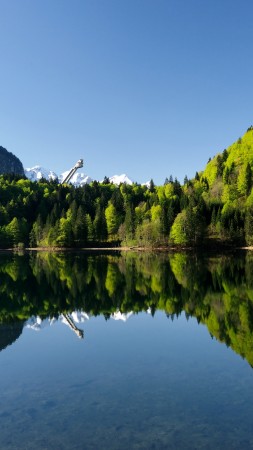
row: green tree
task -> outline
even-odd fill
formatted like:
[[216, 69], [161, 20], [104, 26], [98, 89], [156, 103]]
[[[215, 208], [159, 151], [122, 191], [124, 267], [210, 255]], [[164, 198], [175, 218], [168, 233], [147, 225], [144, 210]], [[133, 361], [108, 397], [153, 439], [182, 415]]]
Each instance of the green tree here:
[[101, 206], [99, 202], [96, 209], [96, 213], [93, 224], [94, 230], [94, 235], [96, 240], [99, 241], [105, 241], [107, 237], [107, 227], [106, 223], [105, 212], [103, 208]]
[[105, 210], [106, 223], [109, 239], [115, 239], [120, 223], [120, 218], [117, 214], [117, 211], [114, 205], [110, 202], [109, 202], [108, 206]]
[[69, 247], [73, 246], [73, 236], [71, 223], [69, 219], [65, 218], [61, 218], [59, 222], [59, 234], [57, 238], [57, 244], [61, 247]]
[[26, 235], [25, 237], [26, 229], [26, 223], [25, 219], [21, 220], [18, 220], [15, 216], [12, 220], [5, 228], [7, 235], [12, 246], [16, 246], [19, 243], [24, 242]]
[[75, 246], [80, 247], [84, 246], [86, 243], [88, 238], [88, 234], [86, 218], [84, 207], [81, 204], [78, 208], [75, 221], [72, 228], [74, 238]]

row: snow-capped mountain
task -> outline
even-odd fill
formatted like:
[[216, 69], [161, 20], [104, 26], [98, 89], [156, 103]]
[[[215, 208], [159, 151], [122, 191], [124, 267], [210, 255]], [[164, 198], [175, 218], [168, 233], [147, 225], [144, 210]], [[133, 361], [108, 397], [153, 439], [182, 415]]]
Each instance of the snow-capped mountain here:
[[[34, 166], [35, 167], [25, 169], [25, 173], [26, 177], [32, 181], [38, 181], [44, 178], [47, 180], [55, 180], [58, 178], [59, 182], [62, 182], [69, 172], [69, 171], [64, 172], [58, 176], [56, 173], [51, 170], [49, 170], [38, 165]], [[86, 174], [80, 172], [76, 172], [71, 179], [71, 183], [76, 187], [82, 186], [85, 184], [89, 184], [94, 180]], [[125, 173], [121, 175], [115, 175], [109, 178], [111, 183], [118, 185], [124, 183], [131, 185], [134, 183]]]
[[[74, 186], [79, 187], [77, 186], [82, 186], [85, 184], [89, 184], [93, 181], [91, 177], [88, 176], [83, 173], [76, 172], [71, 179], [71, 181], [70, 181]], [[65, 171], [67, 172], [63, 172], [59, 177], [59, 182], [62, 182], [67, 175], [68, 175], [69, 171]]]
[[149, 189], [151, 185], [151, 180], [149, 181], [145, 182], [147, 183], [142, 183], [142, 186], [145, 186]]
[[44, 168], [38, 165], [35, 166], [31, 168], [27, 168], [25, 169], [25, 173], [26, 177], [32, 181], [38, 181], [42, 178], [44, 178], [47, 180], [54, 180], [58, 177], [56, 173], [50, 170]]
[[126, 174], [121, 174], [123, 175], [115, 175], [109, 178], [110, 182], [114, 184], [119, 185], [122, 183], [129, 184], [127, 185], [131, 185], [133, 184], [132, 180], [130, 180]]

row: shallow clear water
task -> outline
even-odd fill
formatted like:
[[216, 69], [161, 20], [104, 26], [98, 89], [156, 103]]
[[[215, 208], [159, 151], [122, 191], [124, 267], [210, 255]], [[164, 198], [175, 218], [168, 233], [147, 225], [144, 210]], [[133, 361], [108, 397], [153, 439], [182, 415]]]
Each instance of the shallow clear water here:
[[[211, 336], [207, 326], [199, 323], [193, 315], [187, 321], [183, 307], [177, 317], [157, 308], [152, 318], [151, 309], [133, 313], [126, 321], [113, 319], [113, 313], [108, 321], [102, 314], [96, 317], [88, 310], [89, 319], [75, 325], [84, 331], [84, 339], [79, 339], [70, 327], [63, 323], [62, 318], [50, 325], [44, 320], [45, 327], [38, 331], [26, 326], [32, 323], [25, 316], [26, 307], [20, 301], [4, 325], [11, 328], [22, 312], [22, 333], [0, 352], [0, 448], [7, 449], [212, 449], [248, 449], [253, 447], [252, 421], [253, 403], [253, 372], [249, 363], [231, 349]], [[151, 291], [142, 293], [145, 301], [151, 298], [164, 282], [160, 277], [160, 283], [151, 285]], [[147, 283], [141, 283], [139, 275], [136, 291], [131, 291], [134, 297], [138, 292], [147, 290]], [[106, 288], [115, 304], [115, 289], [108, 284]], [[34, 270], [36, 262], [23, 258], [21, 266], [28, 264]], [[153, 272], [147, 269], [141, 271], [143, 278], [152, 277]], [[20, 277], [14, 283], [26, 283], [28, 275]], [[102, 302], [94, 288], [94, 303]], [[81, 261], [87, 275], [86, 257], [82, 256]], [[124, 291], [121, 276], [119, 280], [122, 301]], [[29, 281], [37, 293], [37, 287], [30, 275]], [[61, 271], [61, 282], [65, 284], [67, 278]], [[123, 260], [118, 258], [115, 263], [122, 268]], [[159, 293], [159, 302], [166, 289], [162, 288]], [[167, 260], [160, 263], [163, 270], [167, 264]], [[44, 301], [48, 309], [48, 291]], [[121, 270], [125, 278], [129, 275], [127, 271]], [[2, 291], [2, 303], [7, 302]], [[68, 278], [69, 292], [73, 289]], [[6, 306], [1, 315], [6, 317]], [[211, 294], [209, 285], [206, 298]], [[240, 267], [246, 267], [244, 259]], [[10, 286], [8, 293], [13, 296]], [[83, 296], [80, 290], [76, 295]], [[232, 297], [235, 301], [234, 287]], [[154, 273], [159, 276], [158, 268]], [[93, 283], [89, 276], [89, 285]], [[53, 316], [49, 307], [49, 316]], [[91, 260], [94, 265], [95, 256]], [[6, 269], [6, 259], [3, 264]]]

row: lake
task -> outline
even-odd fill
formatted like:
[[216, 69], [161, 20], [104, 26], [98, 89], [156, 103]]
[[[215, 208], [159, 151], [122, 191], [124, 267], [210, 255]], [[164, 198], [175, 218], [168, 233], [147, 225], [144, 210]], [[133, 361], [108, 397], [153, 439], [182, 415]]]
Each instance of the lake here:
[[169, 254], [143, 253], [115, 253], [107, 254], [34, 252], [26, 255], [2, 253], [0, 257], [0, 448], [5, 450], [12, 449], [81, 449], [248, 449], [253, 448], [252, 417], [253, 405], [253, 253], [247, 252], [220, 256], [177, 253]]

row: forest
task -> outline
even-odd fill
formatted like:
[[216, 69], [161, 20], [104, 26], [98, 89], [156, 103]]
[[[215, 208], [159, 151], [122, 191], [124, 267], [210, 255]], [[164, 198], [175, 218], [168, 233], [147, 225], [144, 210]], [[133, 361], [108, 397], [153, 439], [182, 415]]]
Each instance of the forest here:
[[0, 175], [0, 248], [46, 247], [75, 248], [113, 246], [164, 247], [174, 246], [189, 247], [227, 245], [253, 245], [253, 130], [251, 126], [242, 138], [209, 160], [204, 170], [196, 173], [193, 179], [185, 178], [183, 184], [169, 175], [162, 186], [155, 186], [152, 180], [149, 187], [138, 184], [117, 186], [110, 183], [107, 176], [102, 183], [95, 182], [80, 187], [44, 180], [33, 182], [20, 175]]

